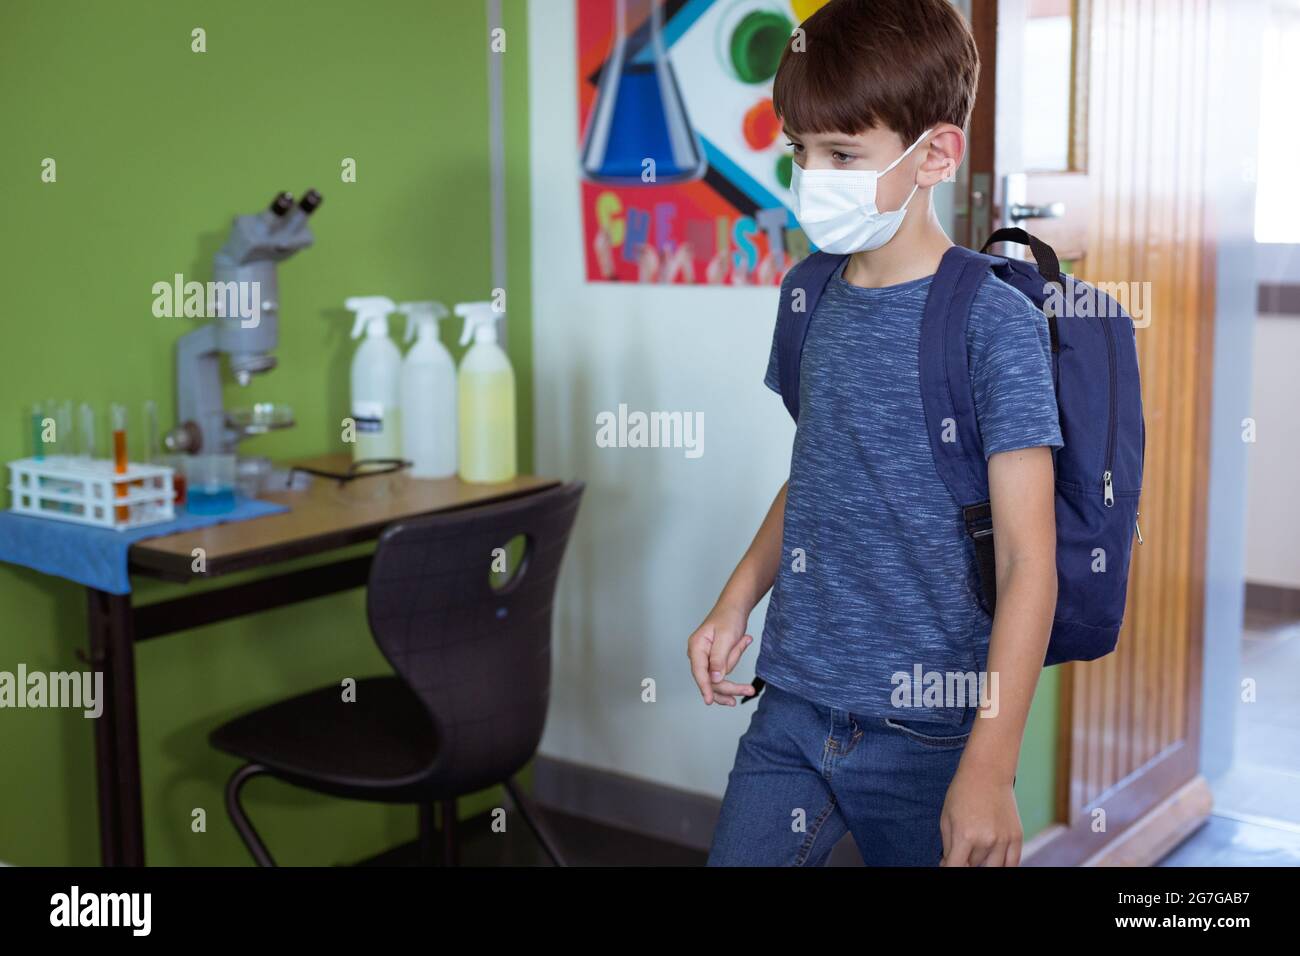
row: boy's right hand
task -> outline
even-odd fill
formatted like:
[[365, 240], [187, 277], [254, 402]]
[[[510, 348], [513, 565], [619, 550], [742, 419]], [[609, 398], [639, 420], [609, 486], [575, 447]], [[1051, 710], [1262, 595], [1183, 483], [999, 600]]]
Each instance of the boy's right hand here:
[[747, 615], [734, 608], [719, 605], [713, 610], [688, 640], [688, 656], [693, 674], [706, 705], [716, 703], [735, 707], [737, 696], [752, 697], [756, 692], [752, 684], [739, 684], [724, 679], [734, 668], [744, 652], [753, 641], [752, 636], [745, 633]]

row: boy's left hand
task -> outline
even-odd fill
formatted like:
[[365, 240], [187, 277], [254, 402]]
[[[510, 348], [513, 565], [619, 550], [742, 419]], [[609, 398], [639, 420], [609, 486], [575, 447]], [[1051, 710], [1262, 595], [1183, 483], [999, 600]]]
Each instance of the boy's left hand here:
[[1023, 831], [1014, 794], [1014, 780], [1003, 779], [1002, 775], [987, 773], [962, 761], [947, 791], [940, 822], [944, 851], [940, 866], [1018, 866], [1023, 842]]

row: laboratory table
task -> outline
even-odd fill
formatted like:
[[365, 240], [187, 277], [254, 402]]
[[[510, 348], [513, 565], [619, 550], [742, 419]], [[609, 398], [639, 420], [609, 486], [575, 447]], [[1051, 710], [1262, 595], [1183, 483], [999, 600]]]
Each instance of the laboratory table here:
[[[97, 781], [102, 863], [106, 865], [144, 865], [143, 813], [134, 653], [138, 642], [366, 585], [371, 556], [352, 556], [139, 606], [133, 605], [130, 594], [116, 595], [88, 587], [89, 664], [103, 675], [104, 710], [95, 723]], [[130, 546], [130, 573], [179, 583], [218, 578], [237, 572], [260, 569], [378, 539], [387, 526], [402, 519], [459, 509], [532, 493], [559, 484], [555, 481], [526, 475], [496, 484], [469, 484], [456, 479], [418, 480], [403, 476], [395, 479], [367, 477], [345, 485], [317, 477], [306, 490], [263, 493], [262, 498], [287, 505], [288, 512], [140, 541]], [[328, 456], [298, 463], [331, 471], [346, 466], [346, 456]], [[386, 481], [387, 494], [374, 494], [364, 483]], [[196, 549], [202, 549], [203, 563], [196, 562]]]

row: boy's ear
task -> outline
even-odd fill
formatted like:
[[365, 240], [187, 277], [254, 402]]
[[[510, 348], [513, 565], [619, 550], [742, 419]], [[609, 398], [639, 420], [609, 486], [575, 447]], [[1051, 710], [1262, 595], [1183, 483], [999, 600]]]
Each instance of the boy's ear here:
[[955, 181], [957, 170], [963, 160], [966, 147], [966, 137], [960, 128], [951, 124], [941, 124], [930, 139], [927, 149], [927, 153], [919, 169], [918, 184], [923, 187], [931, 187], [941, 182]]

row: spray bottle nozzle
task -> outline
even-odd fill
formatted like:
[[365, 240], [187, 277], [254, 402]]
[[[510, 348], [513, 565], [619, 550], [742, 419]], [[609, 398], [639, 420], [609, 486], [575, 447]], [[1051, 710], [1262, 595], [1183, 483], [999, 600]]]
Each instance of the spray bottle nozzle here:
[[346, 308], [357, 313], [351, 335], [355, 339], [365, 334], [379, 336], [388, 334], [387, 316], [396, 309], [391, 299], [381, 296], [361, 296], [348, 298], [345, 302]]
[[463, 331], [459, 341], [460, 345], [466, 345], [472, 340], [476, 343], [493, 343], [497, 342], [496, 320], [504, 314], [498, 312], [491, 301], [462, 303], [457, 304], [454, 309], [455, 314], [464, 319]]
[[397, 310], [407, 316], [407, 322], [404, 342], [408, 343], [414, 339], [417, 332], [423, 326], [431, 330], [433, 335], [437, 336], [437, 322], [449, 315], [447, 308], [442, 303], [434, 301], [418, 301], [403, 303], [397, 306]]

